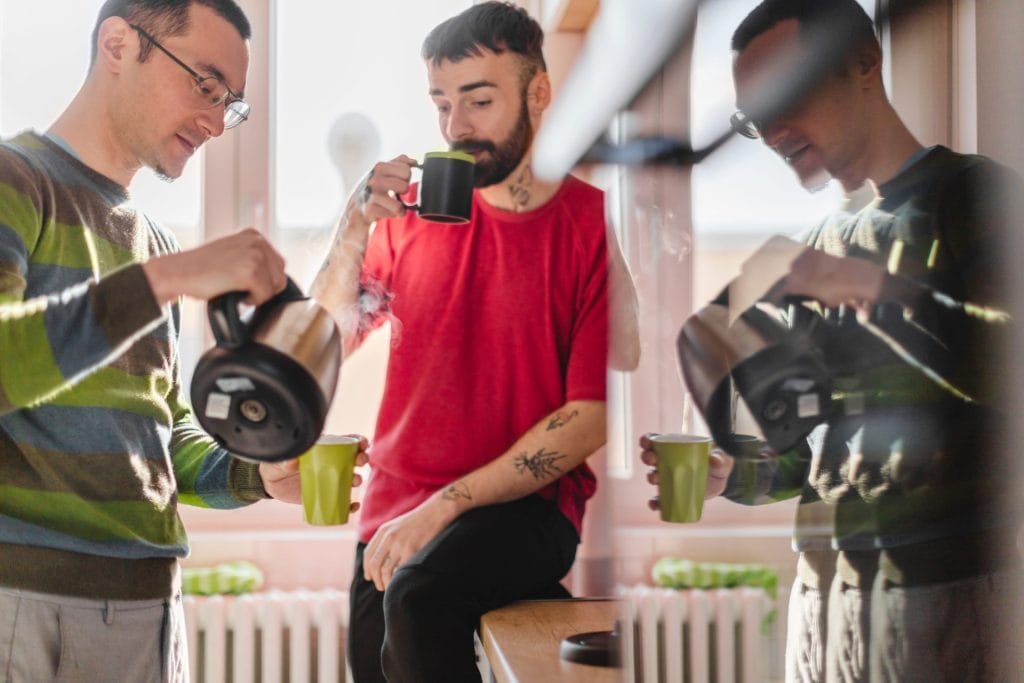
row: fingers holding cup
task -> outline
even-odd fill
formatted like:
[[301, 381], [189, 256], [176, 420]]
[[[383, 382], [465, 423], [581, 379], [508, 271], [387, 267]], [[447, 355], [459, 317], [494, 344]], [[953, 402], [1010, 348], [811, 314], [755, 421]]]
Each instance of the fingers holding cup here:
[[[639, 440], [639, 444], [642, 450], [640, 457], [642, 462], [652, 468], [647, 472], [646, 477], [649, 484], [656, 486], [658, 485], [658, 475], [656, 467], [657, 463], [657, 456], [653, 449], [653, 445], [651, 439], [658, 433], [650, 432], [642, 435]], [[660, 501], [658, 496], [654, 496], [647, 501], [648, 508], [653, 511], [660, 511]]]

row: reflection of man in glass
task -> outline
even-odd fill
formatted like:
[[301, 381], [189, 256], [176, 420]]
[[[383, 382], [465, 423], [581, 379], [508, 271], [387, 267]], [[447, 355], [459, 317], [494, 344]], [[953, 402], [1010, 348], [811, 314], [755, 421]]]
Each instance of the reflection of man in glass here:
[[585, 460], [605, 442], [605, 380], [608, 352], [608, 252], [602, 193], [572, 176], [553, 183], [538, 181], [531, 172], [533, 133], [550, 101], [551, 89], [541, 49], [542, 29], [520, 8], [504, 2], [483, 2], [434, 28], [423, 45], [429, 86], [443, 136], [452, 148], [472, 154], [477, 163], [471, 222], [462, 226], [432, 223], [404, 209], [397, 198], [410, 190], [411, 157], [378, 163], [344, 211], [332, 250], [312, 289], [315, 297], [338, 316], [351, 349], [382, 316], [373, 302], [384, 301], [401, 326], [401, 336], [392, 346], [371, 461], [374, 472], [363, 503], [351, 600], [349, 661], [357, 681], [479, 681], [473, 650], [473, 634], [483, 613], [518, 599], [567, 596], [559, 583], [574, 561], [586, 501], [595, 491], [595, 479]]
[[[1019, 178], [987, 159], [919, 145], [888, 102], [881, 79], [881, 52], [869, 19], [855, 0], [765, 0], [742, 23], [733, 36], [738, 112], [732, 119], [739, 132], [762, 140], [785, 160], [806, 187], [817, 187], [827, 177], [838, 179], [846, 193], [870, 190], [868, 204], [835, 212], [804, 238], [811, 248], [798, 257], [772, 295], [804, 297], [813, 301], [790, 307], [793, 328], [817, 329], [836, 388], [848, 395], [800, 449], [747, 467], [716, 454], [708, 491], [750, 504], [801, 496], [794, 544], [801, 553], [790, 609], [786, 679], [797, 681], [1017, 681], [1023, 668], [1019, 647], [1007, 634], [1019, 634], [1020, 609], [1015, 590], [1022, 576], [1014, 541], [1020, 517], [1007, 511], [1008, 491], [1019, 497], [1008, 456], [1000, 381], [1009, 307], [1005, 255], [1009, 232], [1020, 227], [1010, 216], [1009, 198], [1020, 193]], [[850, 39], [849, 48], [796, 103], [772, 103], [770, 97], [800, 70], [821, 62], [819, 48], [837, 44], [841, 36]]]

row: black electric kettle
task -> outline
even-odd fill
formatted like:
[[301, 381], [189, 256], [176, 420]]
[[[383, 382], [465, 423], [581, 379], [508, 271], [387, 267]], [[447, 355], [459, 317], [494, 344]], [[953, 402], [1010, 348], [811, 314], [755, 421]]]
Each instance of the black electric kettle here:
[[208, 301], [208, 316], [216, 344], [200, 358], [191, 383], [191, 402], [200, 425], [231, 453], [244, 459], [272, 462], [295, 458], [313, 445], [321, 433], [335, 389], [342, 359], [340, 333], [331, 315], [308, 296], [290, 278], [285, 289], [256, 308], [246, 322], [238, 310], [246, 292], [231, 292]]

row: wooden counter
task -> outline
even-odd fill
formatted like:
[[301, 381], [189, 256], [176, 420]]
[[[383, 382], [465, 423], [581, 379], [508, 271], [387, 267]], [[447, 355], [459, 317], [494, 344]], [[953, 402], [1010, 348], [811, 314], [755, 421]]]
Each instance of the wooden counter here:
[[583, 632], [612, 630], [618, 614], [619, 603], [609, 599], [568, 599], [559, 600], [522, 601], [485, 614], [481, 621], [481, 640], [496, 683], [551, 683], [583, 681], [587, 683], [622, 683], [622, 669], [573, 663], [559, 659], [559, 649], [562, 638]]

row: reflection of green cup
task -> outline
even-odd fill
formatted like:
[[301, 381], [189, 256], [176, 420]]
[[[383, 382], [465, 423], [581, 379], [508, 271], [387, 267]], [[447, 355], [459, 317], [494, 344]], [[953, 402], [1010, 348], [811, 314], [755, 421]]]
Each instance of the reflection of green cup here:
[[[741, 434], [732, 434], [731, 436], [737, 447], [736, 452], [727, 452], [727, 454], [735, 458], [743, 460], [752, 459], [759, 459], [764, 442], [755, 435]], [[712, 448], [720, 448], [716, 444]], [[725, 453], [724, 449], [720, 449]]]
[[742, 500], [753, 500], [758, 496], [759, 476], [759, 467], [764, 462], [760, 453], [766, 442], [753, 435], [735, 434], [731, 436], [738, 447], [736, 452], [729, 454], [734, 458], [733, 469], [737, 490]]
[[696, 522], [701, 518], [707, 483], [709, 454], [711, 447], [711, 438], [702, 436], [677, 434], [659, 434], [651, 437], [652, 446], [657, 456], [657, 470], [659, 481], [659, 495], [661, 520], [673, 522]]
[[351, 436], [322, 436], [314, 446], [299, 458], [302, 498], [305, 522], [315, 525], [336, 525], [345, 523], [349, 517], [350, 498], [355, 457], [359, 447], [359, 439]]

